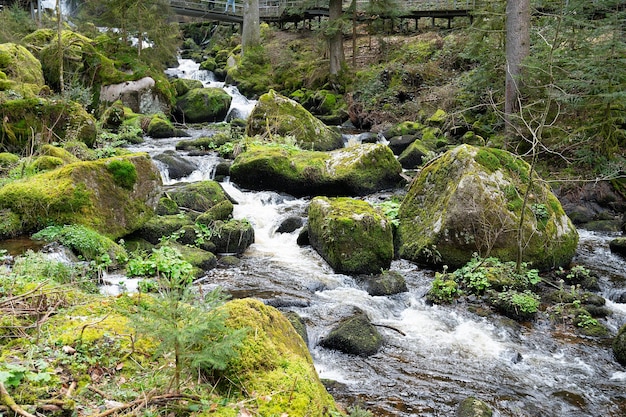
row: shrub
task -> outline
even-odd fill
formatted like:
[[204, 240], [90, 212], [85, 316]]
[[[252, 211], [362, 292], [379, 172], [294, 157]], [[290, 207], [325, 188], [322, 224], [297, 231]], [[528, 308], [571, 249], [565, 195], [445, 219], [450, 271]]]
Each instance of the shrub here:
[[444, 279], [447, 274], [436, 273], [435, 278], [432, 283], [431, 288], [427, 295], [427, 299], [432, 302], [440, 304], [445, 303], [451, 303], [460, 293], [457, 283], [451, 279]]
[[507, 290], [492, 297], [492, 302], [498, 310], [507, 316], [516, 320], [525, 320], [532, 319], [539, 309], [540, 304], [539, 295], [527, 290], [522, 292], [520, 292], [513, 290]]

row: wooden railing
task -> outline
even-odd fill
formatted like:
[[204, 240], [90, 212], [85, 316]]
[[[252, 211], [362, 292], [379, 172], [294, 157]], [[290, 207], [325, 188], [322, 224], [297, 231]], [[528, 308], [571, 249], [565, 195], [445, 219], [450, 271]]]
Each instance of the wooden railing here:
[[[261, 19], [276, 18], [290, 14], [295, 14], [310, 10], [327, 10], [329, 1], [325, 0], [259, 0], [259, 12]], [[428, 11], [457, 10], [470, 10], [476, 7], [476, 0], [398, 0], [399, 9], [397, 14], [409, 14], [414, 11], [424, 12]], [[170, 0], [171, 6], [179, 10], [202, 11], [213, 14], [225, 14], [227, 0]], [[243, 0], [235, 0], [235, 13], [230, 6], [228, 13], [239, 16], [243, 14]], [[366, 0], [357, 0], [357, 10], [366, 11], [370, 2]], [[345, 10], [352, 4], [352, 0], [344, 0], [343, 5]]]

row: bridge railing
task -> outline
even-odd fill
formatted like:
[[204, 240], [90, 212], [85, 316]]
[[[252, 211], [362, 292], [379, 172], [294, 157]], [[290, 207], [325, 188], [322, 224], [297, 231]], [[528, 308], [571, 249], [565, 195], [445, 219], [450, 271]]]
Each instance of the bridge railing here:
[[[328, 9], [329, 0], [259, 0], [259, 13], [261, 18], [277, 18], [286, 14], [296, 14], [305, 10], [318, 9]], [[469, 10], [475, 8], [477, 0], [398, 0], [397, 4], [401, 13], [408, 13], [412, 11], [451, 10]], [[217, 13], [224, 13], [227, 1], [225, 0], [170, 0], [171, 7]], [[235, 13], [229, 6], [229, 13], [241, 16], [243, 13], [243, 0], [235, 0]], [[370, 4], [370, 0], [357, 0], [357, 10], [364, 11], [368, 9]], [[343, 5], [344, 9], [349, 8], [353, 0], [343, 0]]]

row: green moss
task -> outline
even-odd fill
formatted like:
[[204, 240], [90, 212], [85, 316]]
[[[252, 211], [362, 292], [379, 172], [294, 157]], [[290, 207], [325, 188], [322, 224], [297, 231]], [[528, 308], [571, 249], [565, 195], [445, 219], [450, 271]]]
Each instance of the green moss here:
[[393, 257], [393, 235], [391, 223], [382, 214], [365, 201], [348, 198], [338, 198], [330, 199], [323, 197], [317, 197], [311, 201], [309, 208], [309, 238], [312, 245], [330, 265], [338, 272], [353, 274], [363, 274], [376, 273], [388, 268]]
[[63, 160], [57, 157], [44, 155], [36, 158], [33, 162], [30, 167], [39, 172], [52, 170], [64, 165]]
[[200, 212], [205, 212], [217, 204], [227, 199], [226, 195], [217, 181], [202, 181], [184, 185], [169, 193], [170, 198], [180, 207], [188, 208]]
[[239, 351], [239, 358], [230, 364], [225, 376], [231, 380], [237, 381], [241, 391], [247, 393], [254, 392], [258, 394], [257, 401], [251, 405], [258, 408], [259, 415], [280, 415], [284, 413], [296, 416], [321, 417], [337, 411], [333, 400], [321, 383], [314, 369], [312, 360], [304, 342], [287, 319], [279, 311], [256, 300], [244, 299], [229, 302], [224, 307], [228, 313], [227, 325], [233, 329], [248, 328], [248, 335]]
[[139, 154], [135, 155], [130, 154], [122, 159], [134, 165], [137, 175], [136, 181], [139, 186], [131, 190], [116, 185], [112, 175], [106, 167], [112, 160], [87, 161], [64, 165], [58, 169], [4, 185], [0, 190], [0, 208], [9, 208], [21, 217], [25, 232], [36, 230], [51, 224], [80, 224], [91, 227], [108, 236], [116, 238], [138, 228], [142, 224], [152, 215], [152, 209], [149, 204], [153, 194], [157, 193], [160, 180], [158, 172], [146, 155]]
[[0, 168], [5, 168], [9, 167], [18, 163], [20, 158], [16, 155], [12, 153], [4, 152], [0, 152]]
[[9, 78], [20, 83], [34, 84], [42, 87], [45, 83], [40, 62], [25, 48], [22, 46], [10, 43], [4, 43], [0, 45], [0, 69]]
[[132, 162], [125, 160], [114, 159], [108, 163], [107, 170], [112, 174], [114, 182], [121, 187], [131, 190], [134, 186], [137, 181], [137, 171], [134, 164]]
[[387, 146], [380, 144], [368, 144], [340, 149], [329, 153], [312, 151], [303, 151], [296, 148], [279, 145], [267, 145], [251, 144], [244, 153], [238, 155], [230, 169], [231, 178], [244, 187], [263, 190], [268, 189], [283, 191], [297, 196], [308, 195], [364, 195], [397, 185], [402, 168]]

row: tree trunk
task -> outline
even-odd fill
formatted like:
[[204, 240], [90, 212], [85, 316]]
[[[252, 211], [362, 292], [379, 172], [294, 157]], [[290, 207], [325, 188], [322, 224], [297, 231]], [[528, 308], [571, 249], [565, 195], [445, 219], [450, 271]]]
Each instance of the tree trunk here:
[[530, 39], [529, 33], [530, 19], [530, 0], [507, 0], [506, 13], [506, 72], [505, 95], [505, 120], [507, 127], [507, 137], [510, 139], [514, 129], [511, 130], [512, 116], [519, 111], [518, 101], [519, 95], [519, 87], [518, 83], [522, 70], [522, 62], [528, 56]]
[[256, 46], [260, 44], [260, 28], [259, 5], [259, 0], [244, 0], [243, 7], [243, 18], [242, 41], [242, 53], [246, 52], [247, 48]]
[[64, 55], [62, 39], [62, 16], [60, 0], [56, 0], [57, 26], [58, 55], [59, 63], [59, 84], [60, 92], [63, 93], [64, 91], [64, 65], [63, 61]]
[[342, 0], [330, 0], [329, 5], [329, 19], [332, 32], [330, 33], [329, 38], [330, 73], [331, 77], [338, 75], [345, 61], [345, 56], [343, 46], [343, 36], [342, 34], [340, 20], [342, 16]]

